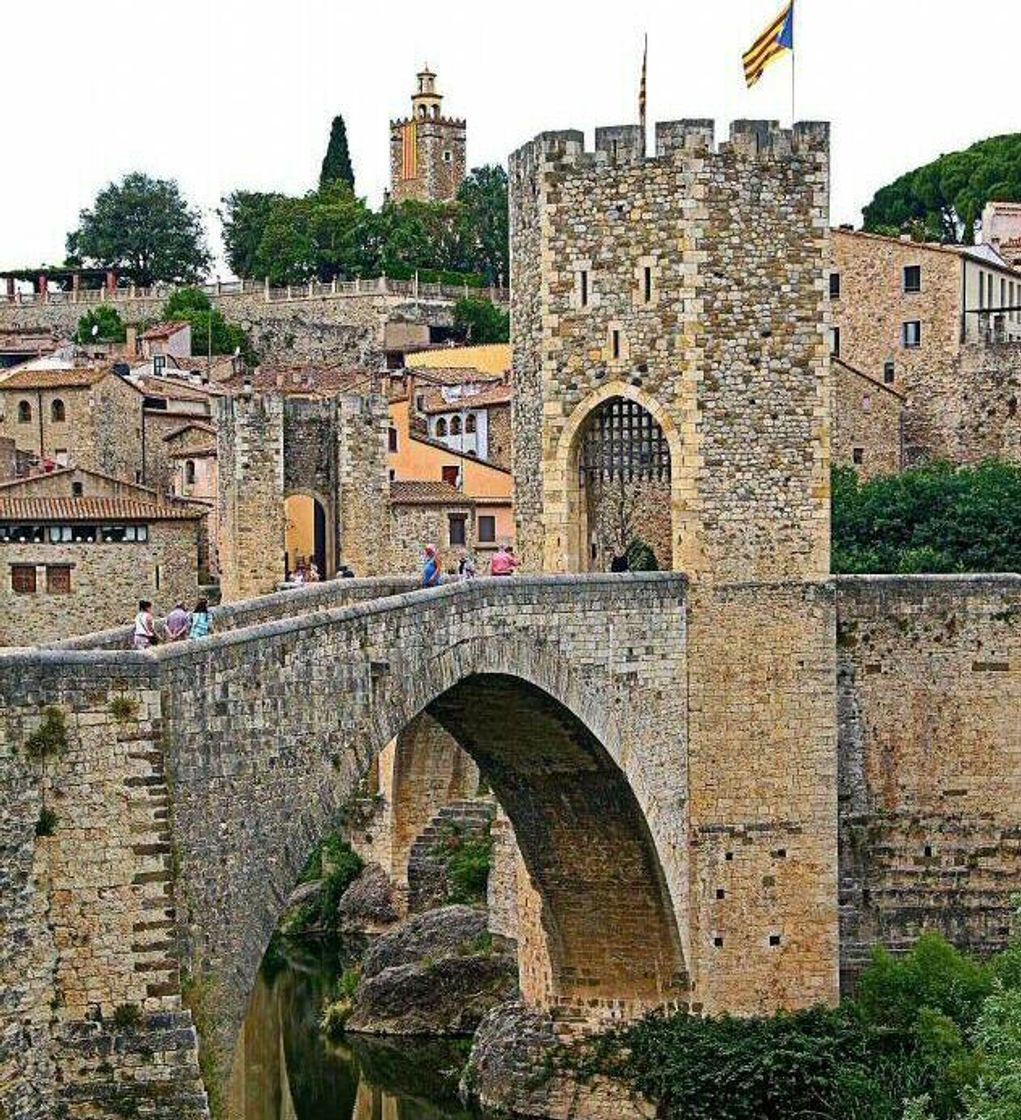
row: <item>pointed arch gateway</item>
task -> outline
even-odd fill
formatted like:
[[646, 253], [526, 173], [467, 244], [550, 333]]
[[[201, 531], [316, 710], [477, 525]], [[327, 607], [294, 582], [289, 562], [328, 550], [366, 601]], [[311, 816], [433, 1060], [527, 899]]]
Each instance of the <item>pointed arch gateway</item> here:
[[682, 499], [683, 462], [680, 435], [672, 419], [653, 397], [634, 385], [614, 380], [585, 398], [574, 410], [560, 435], [553, 461], [546, 466], [546, 570], [567, 571], [609, 570], [615, 558], [632, 548], [632, 558], [643, 544], [654, 554], [657, 568], [680, 571], [684, 503]]

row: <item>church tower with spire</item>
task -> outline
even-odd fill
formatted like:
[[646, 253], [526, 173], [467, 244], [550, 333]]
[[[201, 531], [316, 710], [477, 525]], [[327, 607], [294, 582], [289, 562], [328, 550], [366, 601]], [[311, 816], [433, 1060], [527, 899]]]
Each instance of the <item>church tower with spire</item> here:
[[453, 200], [466, 173], [466, 120], [445, 117], [442, 110], [442, 95], [436, 90], [436, 75], [427, 65], [417, 74], [417, 88], [412, 97], [412, 111], [409, 117], [391, 121], [391, 200], [397, 202], [412, 199], [428, 202]]

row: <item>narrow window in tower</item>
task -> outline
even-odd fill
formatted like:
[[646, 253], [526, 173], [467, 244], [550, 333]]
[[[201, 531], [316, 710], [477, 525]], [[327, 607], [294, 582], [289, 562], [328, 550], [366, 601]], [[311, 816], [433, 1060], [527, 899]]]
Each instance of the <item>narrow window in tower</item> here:
[[579, 275], [579, 294], [580, 306], [585, 307], [588, 305], [589, 292], [588, 281], [588, 270], [582, 269]]
[[643, 298], [645, 303], [651, 302], [652, 296], [652, 267], [646, 266], [643, 271]]
[[620, 331], [615, 329], [611, 333], [611, 352], [613, 360], [619, 360], [620, 356]]

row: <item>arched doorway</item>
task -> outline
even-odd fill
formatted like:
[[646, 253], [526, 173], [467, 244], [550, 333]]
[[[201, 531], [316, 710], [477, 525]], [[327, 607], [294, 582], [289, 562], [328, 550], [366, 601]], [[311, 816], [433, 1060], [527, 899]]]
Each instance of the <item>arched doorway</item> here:
[[669, 442], [655, 416], [638, 401], [623, 395], [611, 395], [600, 401], [587, 415], [575, 436], [569, 468], [576, 484], [573, 506], [578, 564], [582, 570], [669, 569], [673, 567], [672, 462]]
[[294, 493], [285, 498], [285, 579], [300, 569], [306, 570], [314, 563], [321, 579], [331, 578], [334, 574], [330, 545], [330, 534], [328, 521], [323, 503], [315, 496], [305, 493]]

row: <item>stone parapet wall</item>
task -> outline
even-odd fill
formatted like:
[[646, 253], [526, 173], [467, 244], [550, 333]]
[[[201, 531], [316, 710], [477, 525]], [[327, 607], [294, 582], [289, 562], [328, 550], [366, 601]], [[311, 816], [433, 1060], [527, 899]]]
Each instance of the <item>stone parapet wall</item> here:
[[840, 796], [841, 970], [846, 991], [876, 945], [903, 951], [926, 929], [939, 930], [960, 947], [984, 953], [1004, 948], [1009, 934], [1012, 897], [1021, 876], [1021, 576], [841, 577], [837, 582]]
[[[300, 287], [294, 288], [294, 298], [266, 300], [263, 290], [209, 296], [228, 321], [241, 325], [248, 332], [264, 363], [296, 364], [318, 362], [376, 369], [384, 355], [384, 326], [389, 319], [451, 326], [454, 298], [415, 298], [403, 295], [377, 293], [339, 297], [303, 295]], [[97, 304], [61, 302], [6, 303], [0, 300], [0, 330], [35, 328], [56, 330], [71, 337], [80, 318]], [[169, 292], [156, 298], [110, 301], [127, 325], [139, 327], [158, 321]]]

